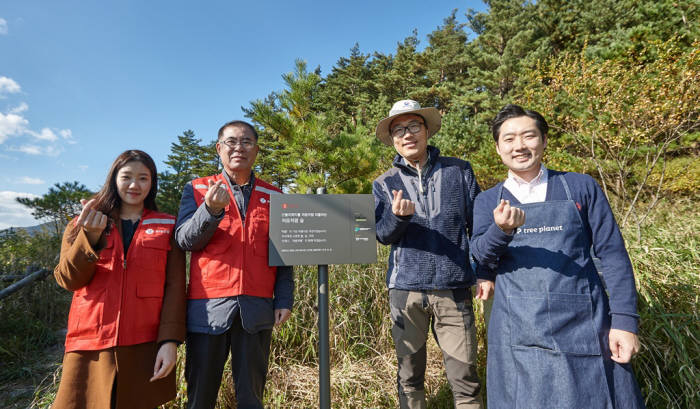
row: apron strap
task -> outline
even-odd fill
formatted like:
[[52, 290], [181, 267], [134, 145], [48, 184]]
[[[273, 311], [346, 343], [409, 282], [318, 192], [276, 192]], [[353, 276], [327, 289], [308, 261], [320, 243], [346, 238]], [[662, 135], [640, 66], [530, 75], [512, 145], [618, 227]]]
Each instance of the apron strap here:
[[502, 184], [500, 185], [496, 199], [496, 208], [500, 203], [500, 201], [502, 197], [502, 195], [504, 183], [500, 183]]
[[559, 178], [562, 183], [566, 193], [567, 199], [568, 200], [572, 200], [572, 199], [569, 187], [563, 176], [564, 175], [559, 175]]

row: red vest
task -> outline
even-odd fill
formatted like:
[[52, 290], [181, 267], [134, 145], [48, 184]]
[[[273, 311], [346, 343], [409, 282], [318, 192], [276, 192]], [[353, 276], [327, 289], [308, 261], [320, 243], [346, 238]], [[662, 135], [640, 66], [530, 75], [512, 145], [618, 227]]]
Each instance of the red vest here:
[[89, 284], [74, 292], [68, 320], [68, 330], [65, 343], [66, 352], [78, 350], [99, 350], [115, 346], [133, 345], [157, 340], [165, 282], [167, 258], [176, 218], [170, 215], [145, 209], [125, 258], [121, 236], [115, 226], [106, 236], [107, 246], [100, 251], [95, 273]]
[[217, 181], [222, 180], [229, 193], [230, 203], [225, 209], [225, 214], [207, 245], [200, 251], [192, 252], [190, 266], [190, 281], [188, 292], [188, 299], [203, 299], [245, 295], [272, 298], [276, 279], [276, 267], [268, 266], [269, 213], [270, 195], [282, 192], [277, 188], [256, 178], [250, 198], [244, 223], [243, 223], [231, 189], [223, 175], [219, 174], [192, 180], [195, 201], [199, 207], [204, 202], [209, 180]]

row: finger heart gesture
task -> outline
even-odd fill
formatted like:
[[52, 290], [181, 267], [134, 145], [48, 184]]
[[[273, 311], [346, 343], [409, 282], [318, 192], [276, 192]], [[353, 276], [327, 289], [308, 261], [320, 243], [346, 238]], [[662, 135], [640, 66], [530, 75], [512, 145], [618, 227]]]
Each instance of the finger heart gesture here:
[[408, 216], [414, 214], [415, 210], [415, 204], [410, 200], [402, 198], [403, 192], [402, 190], [397, 191], [392, 189], [393, 198], [392, 199], [392, 211], [394, 215], [401, 216]]
[[515, 228], [522, 226], [525, 222], [525, 214], [523, 210], [510, 205], [509, 201], [501, 199], [501, 200], [497, 207], [493, 210], [494, 221], [498, 227], [506, 233], [511, 234]]
[[83, 208], [75, 224], [84, 230], [91, 245], [95, 245], [107, 225], [108, 216], [100, 211], [95, 209], [96, 200], [92, 199], [89, 201], [81, 199], [81, 204]]

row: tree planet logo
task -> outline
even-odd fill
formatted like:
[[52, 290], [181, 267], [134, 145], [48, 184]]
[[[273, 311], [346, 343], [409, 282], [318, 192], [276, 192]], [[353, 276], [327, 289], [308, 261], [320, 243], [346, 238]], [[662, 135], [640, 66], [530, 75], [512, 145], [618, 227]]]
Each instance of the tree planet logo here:
[[154, 233], [154, 230], [150, 228], [145, 231], [147, 235], [148, 233], [149, 235]]

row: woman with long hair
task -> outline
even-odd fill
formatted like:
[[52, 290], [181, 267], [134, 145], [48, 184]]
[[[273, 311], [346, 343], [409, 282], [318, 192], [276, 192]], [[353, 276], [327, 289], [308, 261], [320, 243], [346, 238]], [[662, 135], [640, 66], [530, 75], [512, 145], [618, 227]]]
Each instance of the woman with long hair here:
[[173, 399], [176, 395], [175, 372], [177, 345], [185, 339], [185, 255], [174, 243], [173, 236], [175, 217], [157, 211], [155, 199], [157, 188], [157, 174], [155, 165], [150, 155], [138, 150], [127, 150], [116, 158], [100, 191], [87, 201], [82, 200], [83, 207], [81, 215], [69, 222], [64, 234], [59, 262], [54, 272], [58, 284], [74, 293], [68, 320], [62, 376], [53, 409], [76, 408], [152, 408]]

